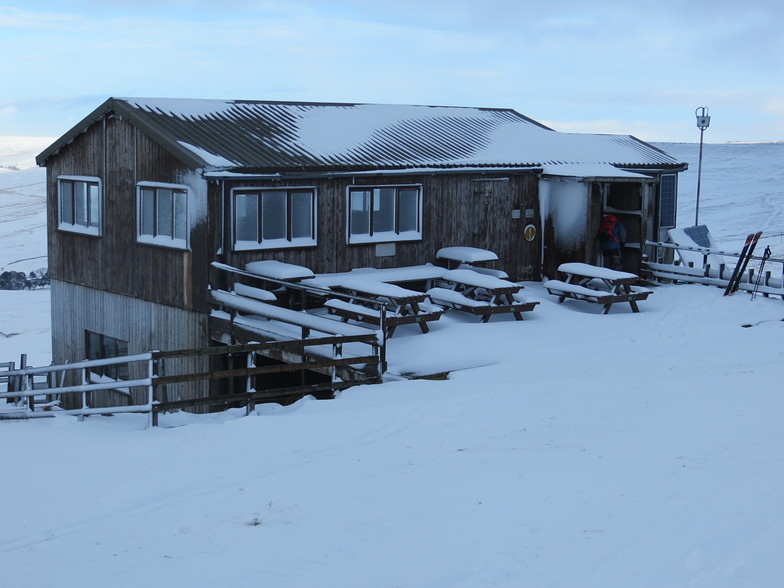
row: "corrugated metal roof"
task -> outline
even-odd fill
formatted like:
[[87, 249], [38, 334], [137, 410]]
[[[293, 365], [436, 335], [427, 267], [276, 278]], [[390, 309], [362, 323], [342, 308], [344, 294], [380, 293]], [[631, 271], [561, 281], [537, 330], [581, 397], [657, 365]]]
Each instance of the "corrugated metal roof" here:
[[685, 166], [662, 151], [631, 136], [567, 134], [557, 132], [510, 109], [401, 105], [312, 103], [225, 100], [114, 98], [107, 101], [38, 157], [39, 165], [105, 114], [112, 112], [128, 119], [193, 167], [241, 172], [266, 173], [349, 171], [418, 168], [485, 168], [536, 167], [583, 163], [606, 163], [618, 167], [638, 169], [667, 169]]

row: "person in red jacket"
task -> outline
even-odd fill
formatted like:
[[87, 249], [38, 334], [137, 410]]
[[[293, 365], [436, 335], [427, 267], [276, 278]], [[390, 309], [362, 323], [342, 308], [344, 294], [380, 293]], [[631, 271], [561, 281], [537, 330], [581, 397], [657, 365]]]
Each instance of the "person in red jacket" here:
[[615, 215], [607, 214], [603, 219], [600, 225], [598, 236], [600, 242], [605, 267], [616, 270], [620, 270], [623, 268], [622, 253], [622, 248], [625, 247], [627, 234], [624, 226]]

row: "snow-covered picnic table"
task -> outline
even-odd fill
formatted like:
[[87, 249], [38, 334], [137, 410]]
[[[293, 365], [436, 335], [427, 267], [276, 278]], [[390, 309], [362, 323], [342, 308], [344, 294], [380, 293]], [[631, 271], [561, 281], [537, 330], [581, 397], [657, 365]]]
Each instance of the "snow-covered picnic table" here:
[[[352, 320], [371, 323], [381, 326], [383, 322], [387, 338], [391, 337], [398, 325], [417, 323], [423, 333], [429, 332], [428, 322], [438, 320], [443, 312], [443, 308], [427, 303], [427, 294], [367, 277], [362, 278], [360, 274], [346, 277], [331, 286], [334, 290], [342, 292], [349, 296], [348, 300], [330, 299], [324, 303], [328, 311], [341, 317], [343, 321]], [[368, 304], [369, 300], [375, 301], [377, 304]]]
[[344, 272], [324, 274], [319, 274], [312, 278], [303, 280], [301, 284], [325, 288], [329, 288], [340, 285], [346, 279], [360, 278], [395, 284], [402, 284], [418, 282], [428, 282], [440, 278], [447, 269], [430, 264], [421, 265], [392, 268], [355, 268], [348, 272]]
[[516, 320], [523, 320], [522, 312], [532, 310], [539, 302], [527, 302], [518, 295], [523, 286], [494, 276], [476, 272], [472, 269], [455, 269], [446, 271], [441, 278], [442, 286], [429, 289], [428, 294], [434, 303], [439, 304], [481, 316], [481, 322], [487, 323], [492, 315], [503, 313], [512, 313]]
[[637, 301], [646, 299], [653, 291], [637, 286], [639, 278], [636, 274], [624, 272], [577, 262], [563, 263], [558, 268], [559, 272], [565, 275], [565, 280], [548, 280], [543, 285], [549, 293], [558, 297], [558, 302], [562, 303], [567, 298], [589, 302], [603, 305], [603, 314], [607, 314], [614, 303], [619, 302], [628, 302], [635, 313], [639, 312]]

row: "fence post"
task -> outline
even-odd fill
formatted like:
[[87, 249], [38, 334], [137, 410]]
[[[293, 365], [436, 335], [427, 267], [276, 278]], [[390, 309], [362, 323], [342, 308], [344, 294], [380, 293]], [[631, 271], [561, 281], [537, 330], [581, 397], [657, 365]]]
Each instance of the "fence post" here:
[[[248, 399], [246, 403], [246, 416], [250, 415], [255, 409], [255, 401], [252, 393], [255, 392], [255, 387], [253, 384], [254, 376], [249, 373], [246, 379], [246, 392], [248, 395]], [[250, 370], [256, 367], [255, 358], [255, 353], [251, 351], [246, 354], [246, 367]]]
[[154, 400], [155, 364], [154, 354], [151, 354], [148, 363], [148, 375], [150, 382], [148, 389], [148, 403], [150, 408], [148, 424], [147, 428], [158, 426], [158, 414], [155, 409]]
[[[32, 377], [25, 374], [22, 376], [21, 387], [22, 391], [25, 392], [33, 388], [32, 383]], [[30, 412], [34, 411], [34, 397], [30, 396], [23, 396], [23, 404]], [[20, 369], [27, 369], [27, 354], [21, 354], [20, 363]]]
[[[89, 381], [89, 368], [83, 367], [81, 370], [81, 382], [82, 386], [88, 385]], [[88, 392], [83, 389], [82, 392], [82, 408], [85, 409], [89, 408], [88, 396]], [[85, 415], [81, 414], [78, 418], [80, 422], [85, 420]]]

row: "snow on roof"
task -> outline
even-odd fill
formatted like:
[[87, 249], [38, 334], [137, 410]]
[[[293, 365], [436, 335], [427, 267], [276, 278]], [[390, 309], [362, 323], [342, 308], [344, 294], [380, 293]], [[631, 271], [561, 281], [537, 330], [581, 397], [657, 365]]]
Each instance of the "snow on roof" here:
[[563, 164], [548, 164], [543, 167], [543, 175], [548, 176], [589, 178], [649, 178], [644, 174], [625, 171], [607, 163], [567, 163]]
[[213, 167], [231, 167], [237, 165], [237, 162], [234, 162], [196, 146], [190, 144], [184, 141], [176, 141], [181, 145], [192, 152], [197, 156], [204, 160], [207, 165]]
[[637, 168], [669, 169], [685, 166], [662, 151], [630, 136], [566, 134], [557, 132], [510, 109], [380, 104], [344, 104], [151, 98], [111, 98], [37, 157], [40, 164], [108, 112], [114, 111], [130, 120], [194, 168], [205, 168], [210, 171], [254, 173], [319, 172], [493, 168], [498, 169], [537, 169], [546, 165], [553, 174], [562, 165], [591, 164]]
[[153, 113], [158, 113], [186, 120], [219, 116], [226, 114], [234, 106], [231, 101], [211, 99], [188, 99], [166, 98], [117, 98], [136, 108]]

